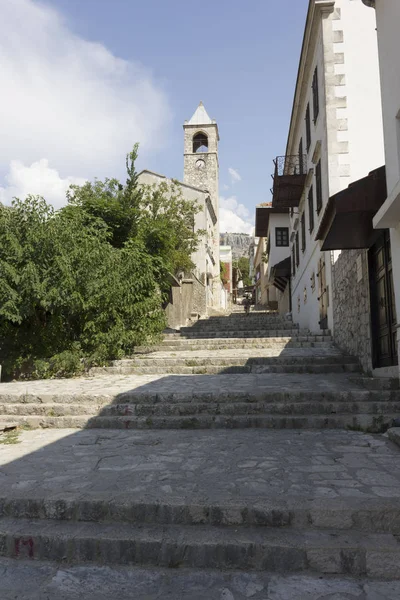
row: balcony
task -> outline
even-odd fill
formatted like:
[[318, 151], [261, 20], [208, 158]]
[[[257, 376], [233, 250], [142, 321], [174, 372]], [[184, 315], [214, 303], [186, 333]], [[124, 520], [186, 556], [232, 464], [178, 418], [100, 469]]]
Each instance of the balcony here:
[[271, 190], [273, 198], [272, 202], [272, 206], [276, 208], [293, 208], [298, 207], [304, 188], [307, 175], [307, 155], [295, 155], [293, 156], [283, 156], [277, 157], [274, 161], [275, 169], [273, 179], [273, 189]]

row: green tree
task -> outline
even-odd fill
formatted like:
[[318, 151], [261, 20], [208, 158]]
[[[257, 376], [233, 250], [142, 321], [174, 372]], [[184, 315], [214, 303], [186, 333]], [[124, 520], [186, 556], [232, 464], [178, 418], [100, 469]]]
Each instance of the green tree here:
[[242, 275], [243, 281], [245, 287], [251, 286], [253, 282], [252, 281], [249, 275], [250, 262], [248, 257], [240, 257], [237, 262], [237, 266], [239, 269]]
[[102, 219], [110, 233], [110, 243], [114, 246], [120, 248], [129, 240], [133, 239], [142, 242], [149, 254], [160, 259], [159, 283], [164, 288], [167, 284], [169, 271], [175, 275], [180, 271], [190, 271], [193, 267], [191, 256], [198, 246], [200, 237], [206, 232], [194, 229], [195, 215], [201, 210], [198, 202], [185, 200], [178, 182], [164, 182], [159, 185], [139, 185], [135, 164], [138, 153], [138, 145], [136, 145], [126, 158], [127, 180], [125, 186], [115, 179], [107, 179], [103, 182], [97, 180], [93, 183], [88, 182], [81, 186], [73, 185], [67, 194], [69, 203], [67, 211], [82, 210], [87, 214], [88, 222], [94, 217]]
[[131, 353], [135, 345], [155, 340], [165, 327], [165, 316], [162, 310], [163, 294], [169, 287], [168, 273], [191, 270], [191, 254], [196, 250], [202, 231], [194, 231], [195, 216], [200, 209], [198, 203], [185, 201], [177, 183], [149, 187], [139, 185], [135, 165], [138, 147], [136, 145], [126, 158], [127, 180], [124, 186], [115, 178], [72, 186], [67, 195], [69, 205], [56, 212], [41, 198], [30, 196], [24, 201], [15, 199], [11, 208], [0, 205], [0, 361], [10, 376], [28, 369], [38, 376], [64, 375], [84, 369], [84, 364], [100, 364], [110, 359], [119, 358]]
[[15, 200], [12, 208], [0, 207], [0, 359], [8, 375], [17, 375], [28, 368], [39, 376], [68, 374], [83, 368], [82, 358], [96, 364], [131, 353], [135, 345], [155, 338], [166, 325], [156, 276], [159, 271], [159, 260], [150, 256], [140, 242], [128, 241], [123, 248], [114, 248], [110, 243], [110, 233], [102, 220], [94, 217], [88, 222], [87, 215], [80, 211], [54, 211], [44, 200], [30, 196], [25, 201]]

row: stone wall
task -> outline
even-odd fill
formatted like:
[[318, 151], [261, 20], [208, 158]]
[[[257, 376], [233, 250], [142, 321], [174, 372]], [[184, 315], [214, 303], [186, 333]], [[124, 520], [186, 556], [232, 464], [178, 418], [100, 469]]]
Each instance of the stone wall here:
[[170, 300], [165, 310], [166, 312], [168, 327], [174, 329], [187, 325], [191, 315], [193, 300], [193, 280], [182, 280], [181, 284], [171, 287]]
[[358, 358], [364, 371], [372, 374], [372, 349], [370, 315], [370, 300], [368, 259], [367, 250], [344, 250], [339, 256], [332, 268], [332, 288], [334, 332], [334, 340], [340, 349]]
[[191, 312], [196, 313], [201, 316], [205, 316], [207, 313], [207, 289], [205, 285], [204, 285], [194, 274], [192, 278], [193, 284], [193, 292], [192, 307]]

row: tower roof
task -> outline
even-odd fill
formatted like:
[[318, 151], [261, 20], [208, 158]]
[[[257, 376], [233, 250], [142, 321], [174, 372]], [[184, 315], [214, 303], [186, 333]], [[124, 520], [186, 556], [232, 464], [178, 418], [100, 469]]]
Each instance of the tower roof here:
[[210, 118], [202, 102], [200, 101], [199, 105], [191, 118], [188, 122], [189, 125], [207, 125], [215, 123]]

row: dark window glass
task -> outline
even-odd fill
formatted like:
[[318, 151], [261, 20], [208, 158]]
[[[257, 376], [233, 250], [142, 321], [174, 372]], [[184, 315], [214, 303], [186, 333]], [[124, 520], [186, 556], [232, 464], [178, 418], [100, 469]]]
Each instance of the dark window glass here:
[[319, 99], [318, 78], [318, 69], [316, 68], [314, 72], [313, 80], [312, 84], [313, 102], [313, 118], [315, 124], [319, 113]]
[[307, 152], [309, 151], [311, 144], [311, 123], [310, 110], [310, 106], [308, 103], [306, 111], [306, 144]]
[[276, 240], [276, 246], [279, 247], [285, 246], [289, 246], [289, 228], [277, 228], [279, 227], [275, 228]]
[[292, 248], [292, 274], [294, 277], [296, 270], [295, 251], [295, 246], [293, 243]]
[[310, 234], [314, 229], [314, 207], [313, 190], [313, 186], [311, 186], [308, 194], [308, 198], [309, 218], [309, 228]]
[[299, 264], [299, 234], [300, 233], [296, 232], [295, 242], [296, 252], [296, 265], [298, 268]]
[[301, 138], [299, 145], [298, 153], [299, 155], [299, 162], [300, 174], [304, 174], [304, 167], [303, 148], [303, 139]]
[[301, 231], [302, 247], [302, 251], [304, 254], [306, 247], [306, 239], [305, 220], [305, 213], [303, 212], [301, 219]]
[[317, 214], [319, 214], [321, 210], [322, 206], [322, 189], [321, 168], [321, 161], [319, 161], [316, 167], [316, 206]]

